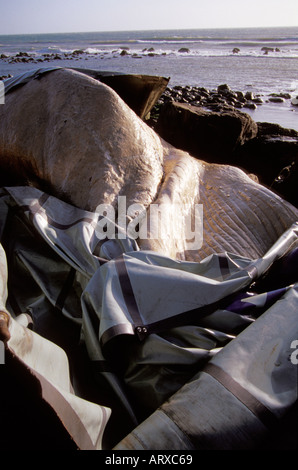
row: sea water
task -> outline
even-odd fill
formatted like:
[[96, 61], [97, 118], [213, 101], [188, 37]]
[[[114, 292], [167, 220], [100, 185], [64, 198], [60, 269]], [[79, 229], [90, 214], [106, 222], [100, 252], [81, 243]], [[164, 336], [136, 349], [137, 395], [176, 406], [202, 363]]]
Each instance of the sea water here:
[[[298, 94], [298, 27], [287, 28], [251, 28], [229, 29], [179, 30], [161, 30], [118, 32], [100, 32], [26, 35], [12, 35], [0, 36], [0, 58], [3, 53], [7, 58], [0, 59], [0, 76], [15, 75], [37, 68], [50, 66], [91, 68], [96, 70], [137, 74], [158, 75], [170, 78], [169, 86], [184, 85], [205, 87], [211, 90], [226, 82], [234, 91], [250, 91], [262, 97], [264, 103], [255, 110], [247, 110], [256, 121], [277, 122], [285, 127], [298, 129], [298, 107], [291, 104], [291, 99], [287, 99], [282, 103], [273, 103], [269, 101], [271, 93], [288, 93], [292, 99]], [[20, 52], [26, 52], [32, 57], [31, 62], [13, 62], [12, 58]]]

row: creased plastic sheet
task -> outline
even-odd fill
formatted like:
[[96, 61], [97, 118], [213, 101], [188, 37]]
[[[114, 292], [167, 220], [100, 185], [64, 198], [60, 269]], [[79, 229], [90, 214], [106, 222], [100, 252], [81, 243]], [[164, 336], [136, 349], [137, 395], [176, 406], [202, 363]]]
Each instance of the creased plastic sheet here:
[[185, 385], [127, 437], [115, 447], [116, 450], [141, 449], [174, 450], [196, 449], [221, 450], [254, 449], [262, 445], [269, 430], [276, 433], [282, 441], [278, 422], [297, 402], [298, 373], [297, 366], [291, 362], [291, 344], [298, 335], [298, 283], [288, 289], [285, 295], [236, 338], [222, 349], [192, 381]]
[[[55, 412], [72, 439], [80, 450], [98, 450], [102, 449], [102, 440], [103, 434], [111, 413], [111, 409], [86, 401], [75, 395], [70, 380], [70, 375], [67, 356], [64, 351], [53, 343], [46, 340], [21, 324], [18, 323], [18, 317], [15, 319], [11, 318], [9, 329], [12, 338], [8, 341], [7, 346], [9, 350], [31, 373], [39, 382], [41, 389], [41, 398], [47, 402]], [[47, 422], [43, 424], [47, 427]]]
[[[97, 373], [104, 375], [130, 417], [133, 428], [148, 417], [150, 426], [141, 423], [140, 436], [145, 439], [152, 425], [165, 434], [164, 426], [170, 426], [174, 434], [180, 427], [179, 419], [187, 423], [188, 418], [182, 418], [189, 395], [181, 395], [184, 386], [192, 389], [196, 398], [196, 387], [203, 379], [195, 377], [199, 372], [218, 358], [220, 369], [224, 368], [220, 360], [235, 343], [242, 345], [240, 338], [263, 321], [264, 313], [276, 308], [284, 327], [286, 345], [278, 347], [284, 356], [290, 335], [297, 335], [294, 318], [298, 310], [294, 286], [283, 286], [266, 293], [253, 292], [252, 286], [270, 267], [274, 262], [290, 252], [297, 242], [298, 225], [294, 224], [262, 258], [254, 260], [229, 253], [213, 254], [198, 263], [178, 261], [151, 251], [140, 251], [134, 239], [98, 240], [96, 226], [99, 219], [98, 214], [80, 210], [31, 187], [4, 188], [0, 201], [1, 223], [1, 240], [7, 254], [11, 278], [9, 285], [8, 305], [13, 312], [27, 312], [31, 314], [37, 333], [51, 323], [49, 317], [53, 308], [79, 328], [91, 362], [98, 365]], [[280, 371], [284, 379], [284, 369], [269, 368], [265, 376], [266, 388], [261, 379], [261, 371], [257, 373], [248, 392], [260, 402], [265, 401], [267, 406], [278, 403], [273, 412], [287, 409], [298, 395], [293, 386], [293, 370], [288, 364], [286, 375], [290, 372], [291, 378], [284, 380], [285, 393], [281, 402], [274, 386], [270, 388], [271, 376]], [[232, 359], [233, 371], [227, 370], [227, 375], [236, 373], [235, 379], [244, 385], [253, 378], [246, 375], [255, 370], [248, 362], [262, 360], [263, 350], [260, 342], [253, 341], [260, 333], [249, 335], [244, 348], [237, 350], [236, 357], [243, 355], [243, 369], [241, 374]], [[170, 436], [165, 444], [154, 431], [156, 442], [149, 437], [146, 446], [175, 446]], [[282, 334], [269, 320], [265, 324], [264, 331], [270, 330], [270, 342]], [[284, 302], [291, 302], [292, 312], [282, 320], [285, 313]], [[183, 437], [183, 446], [193, 446], [194, 439]], [[181, 409], [182, 414], [176, 422], [171, 416]], [[208, 404], [209, 399], [203, 400], [212, 412], [213, 406]], [[24, 287], [16, 281], [22, 276]], [[219, 382], [208, 374], [208, 380]], [[255, 354], [250, 356], [251, 348], [255, 348]], [[163, 405], [168, 398], [170, 405]]]
[[[56, 345], [30, 330], [24, 314], [20, 315], [14, 318], [9, 315], [9, 328], [10, 338], [7, 343], [7, 350], [6, 354], [10, 353], [13, 361], [19, 361], [21, 367], [29, 371], [29, 376], [34, 377], [40, 386], [40, 398], [46, 402], [53, 409], [78, 449], [85, 450], [100, 450], [102, 446], [102, 437], [111, 412], [108, 408], [91, 403], [80, 398], [75, 395], [70, 379], [70, 374], [68, 360], [64, 351]], [[2, 247], [0, 244], [0, 256], [1, 278], [0, 283], [1, 309], [8, 313], [5, 306], [7, 295], [7, 279], [6, 258]], [[1, 383], [2, 391], [5, 390], [5, 384]]]

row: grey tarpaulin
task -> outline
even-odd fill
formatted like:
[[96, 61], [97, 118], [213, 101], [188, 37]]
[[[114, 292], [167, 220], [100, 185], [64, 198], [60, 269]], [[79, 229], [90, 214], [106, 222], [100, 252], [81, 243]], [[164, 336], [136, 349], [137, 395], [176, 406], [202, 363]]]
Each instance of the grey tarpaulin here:
[[43, 67], [45, 68], [41, 68], [25, 72], [14, 77], [7, 78], [3, 81], [5, 94], [6, 94], [12, 91], [16, 88], [24, 85], [32, 80], [36, 80], [41, 78], [46, 73], [61, 69], [60, 67]]
[[[86, 346], [91, 363], [96, 364], [96, 373], [104, 376], [130, 418], [132, 428], [153, 413], [148, 422], [163, 434], [162, 423], [175, 433], [180, 429], [183, 413], [191, 412], [187, 407], [188, 395], [178, 391], [184, 386], [195, 394], [198, 386], [198, 395], [195, 402], [213, 391], [214, 371], [223, 370], [245, 389], [246, 393], [278, 415], [289, 408], [298, 397], [294, 384], [298, 372], [289, 361], [289, 340], [298, 337], [297, 317], [298, 309], [296, 286], [284, 286], [268, 294], [254, 293], [249, 287], [297, 242], [298, 225], [294, 224], [262, 258], [253, 260], [229, 253], [213, 254], [199, 263], [178, 261], [150, 251], [140, 251], [136, 242], [130, 239], [100, 240], [96, 231], [99, 215], [78, 209], [32, 187], [15, 187], [2, 190], [0, 202], [1, 228], [1, 242], [6, 252], [9, 274], [7, 307], [13, 316], [25, 312], [30, 313], [36, 333], [50, 338], [55, 325], [52, 312], [58, 313], [69, 321], [69, 332], [72, 326], [80, 330], [80, 339]], [[278, 322], [268, 321], [273, 330], [268, 333], [268, 352], [276, 335], [280, 338], [280, 322], [285, 330], [273, 358], [282, 365], [275, 370], [271, 361], [265, 374], [260, 373], [268, 327], [257, 329], [267, 320], [265, 315], [272, 315], [272, 307]], [[146, 422], [128, 443], [131, 447], [144, 438], [148, 429]], [[183, 429], [183, 448], [201, 447], [199, 439], [186, 437]], [[156, 442], [148, 438], [148, 447], [175, 445], [170, 436], [163, 444], [156, 432]], [[243, 356], [243, 367], [238, 370], [233, 359], [235, 353], [238, 358]], [[213, 363], [215, 367], [198, 378], [196, 373]], [[235, 419], [248, 419], [240, 406]], [[280, 372], [282, 385], [278, 388], [271, 376], [278, 377]], [[223, 359], [227, 354], [233, 371], [226, 367]], [[254, 367], [247, 366], [248, 355], [252, 353], [251, 348], [256, 352], [250, 356]], [[256, 332], [246, 338], [251, 327]], [[211, 440], [206, 445], [216, 447]], [[193, 426], [193, 432], [202, 432]], [[176, 412], [178, 419], [171, 419]], [[169, 404], [162, 405], [169, 398]]]
[[[0, 285], [0, 310], [8, 313], [10, 338], [7, 343], [5, 355], [8, 362], [4, 362], [4, 374], [1, 374], [0, 394], [1, 398], [1, 420], [3, 431], [8, 433], [8, 437], [1, 434], [1, 448], [6, 451], [7, 440], [11, 439], [9, 431], [11, 423], [15, 422], [14, 435], [18, 442], [14, 441], [10, 442], [9, 449], [14, 448], [19, 444], [23, 449], [22, 442], [26, 441], [26, 437], [20, 435], [20, 424], [17, 420], [23, 417], [17, 404], [27, 407], [25, 388], [29, 386], [31, 393], [40, 403], [36, 402], [36, 410], [32, 410], [33, 416], [42, 411], [41, 403], [53, 410], [55, 418], [55, 433], [59, 429], [58, 420], [62, 423], [69, 436], [69, 442], [74, 442], [77, 448], [87, 450], [100, 450], [102, 446], [102, 437], [110, 415], [110, 409], [87, 401], [79, 397], [75, 394], [71, 383], [68, 359], [64, 351], [54, 343], [30, 330], [27, 314], [12, 315], [6, 310], [7, 288], [7, 274], [6, 257], [3, 249], [0, 244], [0, 268], [1, 272]], [[7, 382], [13, 374], [18, 372], [21, 376], [20, 390], [11, 390], [11, 384]], [[25, 423], [26, 431], [30, 435], [32, 431], [29, 423]], [[17, 398], [17, 402], [11, 403], [11, 394]], [[48, 435], [41, 428], [38, 432], [42, 435]], [[46, 428], [50, 425], [47, 421], [41, 424]], [[31, 435], [32, 442], [36, 441], [36, 437]], [[5, 394], [6, 390], [11, 391], [9, 395]], [[7, 368], [14, 368], [9, 370], [7, 375]], [[47, 444], [51, 448], [51, 441]], [[49, 432], [48, 437], [52, 438]], [[54, 436], [52, 440], [56, 442]]]
[[[141, 449], [183, 450], [188, 449], [228, 450], [261, 448], [268, 429], [273, 429], [282, 440], [278, 426], [278, 421], [297, 401], [297, 366], [290, 361], [292, 341], [297, 337], [298, 331], [297, 318], [298, 284], [294, 284], [284, 296], [216, 355], [198, 375], [185, 385], [127, 437], [116, 446], [116, 450]], [[296, 428], [298, 418], [294, 417], [292, 422]]]

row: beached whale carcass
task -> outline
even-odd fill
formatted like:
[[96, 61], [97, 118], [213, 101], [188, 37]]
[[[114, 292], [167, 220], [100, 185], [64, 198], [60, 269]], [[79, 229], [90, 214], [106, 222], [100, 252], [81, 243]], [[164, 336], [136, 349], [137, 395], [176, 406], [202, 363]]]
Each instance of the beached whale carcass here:
[[[225, 388], [232, 376], [242, 383], [258, 409], [264, 398], [283, 414], [295, 401], [295, 371], [288, 359], [288, 346], [296, 337], [296, 286], [277, 290], [277, 321], [262, 322], [266, 336], [257, 320], [249, 338], [244, 337], [245, 349], [240, 339], [241, 361], [237, 349], [232, 371], [226, 368], [225, 360], [208, 369], [212, 376], [201, 401], [200, 384], [191, 380], [192, 386], [176, 395], [175, 391], [191, 377], [183, 376], [184, 371], [195, 373], [228, 342], [254, 319], [238, 308], [244, 290], [291, 248], [297, 239], [297, 224], [285, 231], [296, 220], [297, 210], [234, 167], [208, 164], [164, 143], [108, 88], [74, 72], [59, 70], [42, 76], [7, 94], [6, 103], [1, 110], [1, 159], [5, 175], [19, 176], [19, 182], [40, 186], [41, 191], [29, 185], [2, 189], [0, 203], [2, 240], [8, 257], [9, 279], [9, 335], [7, 359], [12, 351], [23, 362], [33, 381], [38, 373], [39, 394], [45, 390], [49, 406], [66, 412], [67, 421], [61, 416], [64, 427], [79, 449], [101, 448], [101, 435], [109, 412], [75, 399], [70, 390], [67, 368], [61, 371], [54, 364], [67, 365], [56, 356], [54, 344], [44, 347], [39, 332], [47, 338], [62, 339], [66, 347], [76, 325], [89, 353], [89, 358], [97, 375], [108, 377], [121, 405], [112, 411], [117, 423], [111, 432], [115, 445], [115, 433], [122, 422], [116, 410], [125, 409], [130, 415], [130, 429], [137, 426], [136, 411], [143, 398], [151, 410], [162, 404], [161, 411], [130, 436], [119, 447], [137, 449], [141, 439], [146, 447], [167, 449], [179, 444], [188, 449], [200, 448], [208, 435], [210, 448], [243, 448], [252, 445], [247, 432], [247, 416], [250, 416], [250, 429], [254, 442], [266, 434], [266, 429], [253, 419], [254, 406], [249, 405], [243, 416], [236, 389], [224, 416], [212, 405], [210, 381], [219, 378], [213, 373], [219, 365], [225, 372]], [[128, 241], [108, 240], [100, 245], [94, 232], [97, 215], [92, 212], [103, 202], [119, 209], [118, 197], [125, 195], [129, 206], [150, 209], [154, 205], [160, 210], [148, 228], [148, 236], [137, 240], [141, 250]], [[188, 240], [184, 224], [189, 220], [187, 210], [197, 204], [203, 207], [203, 244], [195, 249]], [[125, 374], [125, 382], [135, 394], [133, 401], [124, 393], [113, 370], [111, 353], [116, 355], [116, 366], [128, 357], [128, 369]], [[86, 371], [71, 347], [73, 383], [80, 394], [86, 383], [77, 373]], [[228, 433], [212, 432], [220, 427], [205, 415], [213, 430], [202, 432], [194, 423], [205, 426], [198, 400], [220, 422]], [[32, 314], [36, 335], [19, 326], [14, 315], [24, 311]], [[6, 395], [6, 408], [15, 412], [14, 396], [6, 393], [12, 381], [4, 381], [1, 389]], [[264, 300], [272, 297], [262, 294], [242, 304], [264, 307]], [[160, 218], [165, 224], [164, 237], [150, 238]], [[20, 378], [11, 367], [5, 367], [11, 377]], [[40, 415], [39, 405], [35, 403], [31, 414]], [[189, 260], [204, 260], [200, 263], [182, 262], [183, 257]], [[231, 296], [236, 312], [226, 304]], [[9, 416], [12, 436], [14, 416]], [[67, 386], [60, 395], [60, 381]], [[61, 317], [67, 318], [67, 325], [62, 327]], [[159, 367], [152, 375], [151, 363]], [[140, 232], [147, 217], [140, 219]], [[37, 427], [39, 436], [41, 428], [52, 429], [47, 425]], [[239, 375], [238, 367], [250, 377]], [[24, 391], [27, 381], [16, 389]], [[261, 370], [266, 364], [265, 381]], [[227, 403], [226, 396], [217, 403]], [[173, 397], [167, 406], [170, 391]], [[278, 234], [283, 234], [274, 246]], [[280, 383], [277, 389], [270, 384]]]
[[[117, 196], [126, 196], [127, 207], [137, 203], [147, 209], [152, 203], [158, 204], [167, 221], [175, 219], [175, 226], [169, 223], [161, 240], [151, 235], [140, 240], [140, 247], [157, 250], [174, 257], [198, 260], [213, 252], [232, 251], [245, 256], [258, 256], [264, 253], [278, 237], [297, 217], [297, 210], [270, 191], [253, 181], [238, 168], [208, 164], [174, 148], [161, 140], [157, 134], [138, 117], [110, 87], [77, 71], [59, 69], [41, 75], [22, 86], [16, 87], [6, 95], [5, 104], [0, 107], [0, 154], [1, 170], [13, 175], [17, 182], [26, 182], [38, 186], [78, 207], [93, 211], [101, 204], [117, 206]], [[202, 204], [204, 222], [203, 227], [202, 245], [199, 250], [192, 250], [184, 233], [184, 223], [188, 214], [185, 208]], [[170, 219], [167, 215], [171, 207], [175, 210]]]
[[[1, 116], [1, 156], [2, 166], [7, 165], [8, 169], [26, 179], [46, 185], [55, 193], [69, 199], [74, 205], [92, 210], [100, 203], [113, 204], [117, 194], [125, 194], [127, 198], [133, 202], [143, 201], [148, 205], [155, 196], [162, 174], [162, 149], [159, 139], [111, 89], [95, 80], [75, 71], [63, 70], [56, 70], [43, 75], [6, 95], [5, 105], [0, 108]], [[134, 178], [135, 184], [133, 189], [131, 183]]]

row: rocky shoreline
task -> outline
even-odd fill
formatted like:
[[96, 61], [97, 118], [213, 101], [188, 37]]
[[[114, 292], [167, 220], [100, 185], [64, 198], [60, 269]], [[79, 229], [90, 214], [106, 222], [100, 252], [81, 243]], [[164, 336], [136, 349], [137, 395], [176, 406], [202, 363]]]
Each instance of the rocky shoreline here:
[[199, 106], [204, 107], [213, 111], [222, 111], [226, 109], [236, 108], [237, 109], [257, 109], [257, 107], [267, 102], [282, 103], [288, 100], [291, 100], [291, 94], [284, 92], [276, 93], [272, 93], [267, 96], [260, 94], [255, 94], [251, 91], [241, 92], [243, 91], [234, 91], [226, 84], [220, 84], [216, 90], [209, 90], [205, 87], [187, 86], [180, 86], [168, 87], [162, 95], [152, 111], [152, 118], [153, 120], [157, 118], [161, 107], [165, 104], [171, 102], [187, 103], [193, 106]]
[[[76, 50], [69, 52], [42, 53], [38, 55], [37, 53], [30, 53], [21, 51], [14, 55], [0, 54], [0, 60], [4, 60], [11, 64], [20, 63], [38, 63], [63, 60], [71, 60], [78, 59], [83, 56], [87, 61], [88, 58], [97, 56], [101, 58], [110, 53], [106, 51], [91, 52], [81, 49], [76, 49]], [[171, 52], [164, 52], [156, 51], [154, 47], [146, 48], [139, 52], [132, 51], [129, 47], [121, 47], [112, 51], [113, 57], [131, 56], [129, 57], [140, 59], [143, 57], [148, 57], [163, 56], [171, 54]], [[275, 54], [281, 51], [277, 48], [264, 47], [260, 49], [264, 55], [268, 55], [269, 52]], [[186, 47], [182, 47], [176, 51], [180, 54], [186, 55], [191, 54], [192, 50]], [[234, 48], [230, 51], [232, 55], [238, 54], [242, 51], [238, 48]]]
[[34, 54], [30, 54], [26, 52], [21, 51], [14, 55], [10, 56], [3, 54], [0, 55], [0, 59], [5, 61], [10, 64], [23, 63], [32, 63], [36, 64], [41, 63], [62, 60], [73, 60], [78, 58], [83, 54], [87, 54], [89, 53], [82, 50], [75, 50], [70, 53], [45, 53], [38, 55]]

